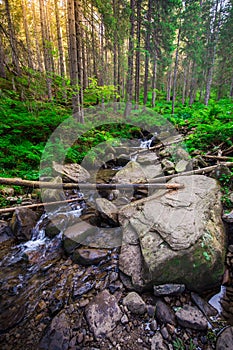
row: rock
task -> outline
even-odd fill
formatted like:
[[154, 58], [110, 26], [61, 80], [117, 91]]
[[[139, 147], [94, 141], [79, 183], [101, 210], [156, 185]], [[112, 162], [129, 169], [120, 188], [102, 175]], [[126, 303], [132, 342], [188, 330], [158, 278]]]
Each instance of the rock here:
[[45, 231], [46, 236], [50, 237], [48, 238], [54, 238], [58, 233], [59, 235], [60, 231], [58, 227], [56, 226], [54, 222], [51, 222], [46, 226]]
[[156, 334], [152, 337], [151, 342], [151, 350], [168, 350], [168, 348], [164, 342], [163, 338], [160, 332], [156, 332]]
[[183, 172], [187, 170], [188, 165], [189, 167], [189, 162], [186, 160], [181, 159], [175, 166], [175, 169], [177, 173]]
[[123, 244], [121, 248], [121, 251], [119, 261], [119, 269], [128, 276], [130, 276], [132, 282], [134, 287], [136, 291], [141, 291], [142, 287], [144, 284], [144, 282], [142, 278], [142, 257], [140, 247], [139, 245]]
[[[224, 269], [225, 247], [226, 239], [221, 214], [222, 208], [221, 204], [219, 187], [216, 180], [201, 175], [185, 176], [174, 179], [168, 182], [184, 184], [185, 188], [170, 192], [162, 190], [145, 199], [141, 200], [139, 204], [135, 202], [122, 208], [119, 213], [119, 220], [125, 227], [130, 224], [138, 236], [142, 255], [141, 264], [142, 277], [146, 284], [185, 284], [187, 288], [193, 291], [199, 292], [220, 286]], [[128, 275], [126, 265], [123, 272]]]
[[197, 294], [192, 292], [191, 294], [191, 298], [193, 301], [203, 314], [209, 317], [212, 316], [216, 316], [218, 313], [218, 311], [211, 305], [203, 299], [198, 295]]
[[76, 163], [62, 165], [55, 162], [53, 162], [53, 169], [58, 173], [64, 176], [73, 182], [87, 182], [87, 181], [90, 177], [90, 175], [88, 171], [80, 165]]
[[73, 298], [75, 299], [82, 296], [84, 294], [85, 294], [94, 288], [95, 284], [95, 282], [91, 283], [92, 282], [87, 282], [80, 285], [81, 286], [74, 287], [73, 294]]
[[66, 199], [62, 186], [62, 184], [63, 182], [61, 177], [58, 176], [49, 181], [55, 184], [60, 184], [61, 186], [61, 188], [56, 189], [46, 188], [42, 188], [41, 191], [41, 195], [43, 202], [54, 202], [64, 200]]
[[162, 324], [167, 324], [167, 323], [175, 325], [176, 324], [176, 320], [175, 315], [173, 311], [170, 306], [167, 305], [167, 304], [160, 300], [158, 300], [156, 304], [156, 308], [155, 312], [157, 320]]
[[70, 334], [70, 324], [68, 319], [65, 313], [63, 311], [56, 316], [55, 316], [46, 331], [45, 334], [41, 340], [38, 347], [38, 350], [68, 350], [69, 346]]
[[222, 217], [223, 220], [228, 223], [233, 223], [233, 210], [229, 213], [225, 213]]
[[64, 235], [64, 245], [65, 249], [69, 254], [71, 250], [72, 252], [72, 244], [74, 248], [77, 246], [77, 242], [79, 244], [84, 244], [87, 237], [90, 236], [92, 237], [95, 233], [97, 229], [96, 227], [91, 225], [87, 222], [83, 221], [81, 221], [69, 227], [65, 230]]
[[101, 337], [105, 337], [116, 327], [117, 323], [121, 319], [123, 315], [117, 303], [116, 298], [112, 295], [106, 290], [104, 290], [98, 294], [93, 299], [90, 303], [86, 306], [85, 311], [86, 318], [89, 325], [96, 338]]
[[157, 296], [164, 296], [175, 295], [183, 293], [185, 289], [185, 285], [179, 284], [163, 284], [165, 285], [160, 285], [152, 287], [154, 288], [154, 295]]
[[97, 198], [96, 201], [97, 208], [103, 218], [104, 219], [110, 221], [112, 224], [117, 225], [118, 225], [117, 213], [118, 211], [117, 207], [112, 203], [108, 200], [104, 198]]
[[233, 327], [231, 326], [232, 327], [228, 327], [223, 330], [218, 337], [216, 345], [216, 350], [221, 350], [232, 349], [233, 339]]
[[175, 164], [169, 160], [165, 158], [165, 160], [164, 158], [161, 162], [163, 169], [163, 171], [167, 171], [172, 170], [175, 168]]
[[0, 243], [1, 243], [8, 240], [13, 238], [14, 237], [12, 232], [7, 222], [3, 220], [0, 220]]
[[14, 213], [10, 223], [10, 227], [13, 233], [18, 240], [22, 241], [26, 241], [31, 239], [32, 234], [32, 230], [36, 224], [38, 219], [39, 215], [32, 210], [27, 208], [19, 208], [21, 209], [16, 209]]
[[201, 311], [200, 311], [195, 307], [188, 305], [184, 305], [182, 308], [175, 313], [177, 320], [179, 325], [185, 328], [189, 328], [197, 330], [205, 330], [208, 328], [208, 324], [207, 320], [204, 316]]
[[156, 153], [152, 152], [148, 152], [148, 153], [139, 154], [137, 158], [137, 162], [141, 165], [152, 165], [152, 164], [154, 165], [158, 160], [158, 155], [157, 157]]
[[121, 319], [121, 322], [123, 325], [128, 323], [129, 322], [128, 318], [126, 314], [124, 314]]
[[186, 150], [180, 147], [178, 147], [175, 152], [176, 158], [180, 160], [183, 160], [188, 161], [190, 159], [190, 155], [189, 154]]
[[167, 147], [166, 148], [159, 151], [159, 156], [163, 158], [168, 157], [172, 156], [171, 155], [170, 149]]
[[145, 313], [146, 311], [146, 305], [142, 298], [135, 292], [130, 292], [123, 300], [123, 305], [127, 306], [127, 307], [132, 313], [141, 315]]
[[148, 180], [153, 179], [159, 176], [163, 176], [163, 172], [162, 169], [161, 164], [152, 165], [154, 164], [150, 165], [142, 165], [142, 170], [145, 175], [147, 179]]
[[21, 300], [18, 300], [18, 305], [16, 301], [12, 307], [12, 308], [3, 309], [1, 310], [0, 319], [0, 332], [4, 332], [9, 329], [16, 326], [18, 324], [22, 321], [25, 315], [26, 311], [26, 300], [22, 300], [22, 297]]
[[109, 251], [101, 249], [103, 250], [91, 248], [84, 249], [86, 248], [79, 248], [81, 249], [76, 249], [72, 255], [72, 259], [74, 263], [79, 263], [86, 266], [94, 264], [95, 265], [99, 263], [102, 260], [107, 257]]
[[127, 163], [127, 164], [124, 168], [118, 171], [114, 178], [115, 181], [119, 183], [145, 183], [147, 180], [145, 175], [141, 167], [137, 162], [131, 161]]

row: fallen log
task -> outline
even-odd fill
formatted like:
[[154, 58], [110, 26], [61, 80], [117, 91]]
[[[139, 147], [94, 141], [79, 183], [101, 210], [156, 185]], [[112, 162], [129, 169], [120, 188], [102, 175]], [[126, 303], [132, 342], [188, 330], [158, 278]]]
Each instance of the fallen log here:
[[201, 156], [207, 159], [219, 160], [224, 161], [228, 161], [232, 160], [233, 157], [223, 156], [207, 155], [203, 155]]
[[125, 183], [127, 184], [107, 183], [104, 184], [100, 183], [93, 184], [89, 183], [58, 183], [38, 181], [34, 181], [26, 180], [15, 178], [0, 178], [0, 184], [21, 186], [45, 189], [43, 188], [58, 189], [70, 189], [79, 188], [82, 190], [86, 189], [93, 190], [97, 189], [102, 190], [106, 189], [110, 190], [123, 189], [129, 189], [133, 188], [138, 189], [148, 187], [168, 189], [177, 189], [182, 188], [182, 185], [178, 184], [144, 183]]
[[76, 202], [86, 200], [83, 198], [75, 198], [77, 199], [72, 199], [60, 201], [53, 202], [39, 203], [27, 205], [24, 205], [7, 208], [0, 209], [0, 214], [11, 212], [13, 212], [17, 209], [26, 209], [24, 208], [30, 209], [37, 208], [41, 207], [50, 206], [61, 204], [68, 203]]
[[166, 176], [158, 177], [150, 181], [153, 183], [162, 182], [160, 181], [164, 182], [177, 177], [184, 176], [188, 176], [198, 174], [203, 174], [203, 175], [210, 172], [214, 170], [221, 165], [228, 167], [233, 167], [233, 162], [222, 162], [222, 163], [212, 166], [202, 168], [184, 172]]

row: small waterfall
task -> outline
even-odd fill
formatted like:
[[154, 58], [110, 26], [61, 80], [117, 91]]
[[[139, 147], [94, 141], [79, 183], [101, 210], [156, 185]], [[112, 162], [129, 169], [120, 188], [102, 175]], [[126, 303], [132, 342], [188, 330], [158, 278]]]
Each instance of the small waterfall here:
[[159, 133], [155, 132], [151, 139], [147, 140], [141, 140], [140, 147], [141, 148], [150, 148], [152, 143], [157, 137], [158, 134]]

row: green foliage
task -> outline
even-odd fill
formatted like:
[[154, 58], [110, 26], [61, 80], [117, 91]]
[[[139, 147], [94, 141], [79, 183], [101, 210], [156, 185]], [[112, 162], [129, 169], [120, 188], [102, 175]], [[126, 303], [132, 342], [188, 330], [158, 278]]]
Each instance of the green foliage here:
[[231, 174], [222, 174], [219, 180], [221, 185], [222, 196], [221, 199], [224, 206], [228, 209], [229, 209], [233, 208], [233, 203], [231, 199], [229, 197], [230, 193], [230, 189], [232, 189], [233, 187], [233, 172], [229, 173]]
[[108, 102], [115, 96], [116, 98], [121, 97], [117, 94], [117, 90], [115, 86], [113, 85], [98, 85], [98, 82], [96, 78], [89, 78], [90, 83], [89, 84], [88, 88], [84, 91], [84, 96], [86, 100], [91, 100], [100, 101], [105, 100], [103, 101]]
[[25, 177], [29, 179], [34, 179], [38, 178], [38, 170], [44, 146], [47, 140], [53, 131], [64, 119], [68, 117], [66, 110], [61, 107], [52, 104], [39, 102], [39, 103], [30, 101], [24, 102], [3, 95], [0, 100], [0, 112], [2, 116], [2, 121], [0, 125], [0, 176], [16, 176]]
[[192, 339], [191, 339], [189, 344], [187, 346], [185, 345], [183, 340], [179, 338], [178, 338], [174, 341], [173, 342], [173, 349], [176, 350], [195, 350], [196, 348], [196, 346], [194, 344]]
[[233, 105], [231, 100], [225, 100], [227, 99], [216, 102], [211, 100], [208, 107], [200, 103], [196, 103], [191, 106], [186, 107], [178, 106], [175, 114], [168, 119], [179, 129], [185, 127], [187, 131], [193, 130], [192, 131], [187, 138], [186, 143], [187, 148], [191, 152], [196, 149], [204, 151], [217, 146], [221, 143], [224, 142], [226, 146], [231, 146], [233, 143], [232, 137], [233, 133]]

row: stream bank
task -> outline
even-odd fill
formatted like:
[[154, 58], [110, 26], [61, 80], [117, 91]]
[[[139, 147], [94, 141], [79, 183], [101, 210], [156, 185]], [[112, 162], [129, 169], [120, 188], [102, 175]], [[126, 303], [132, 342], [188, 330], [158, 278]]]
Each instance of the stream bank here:
[[[80, 225], [79, 219], [81, 213], [84, 234], [89, 224], [99, 226], [100, 240], [94, 248], [92, 240], [88, 242], [88, 235], [82, 235], [86, 245], [53, 231], [51, 222], [48, 231], [48, 218], [42, 217], [38, 222], [32, 213], [31, 226], [17, 231], [21, 235], [2, 242], [1, 257], [1, 345], [4, 350], [19, 349], [62, 349], [66, 350], [83, 349], [136, 349], [140, 350], [150, 349], [155, 350], [176, 349], [180, 343], [188, 349], [224, 349], [223, 345], [227, 338], [231, 340], [231, 328], [224, 328], [232, 323], [231, 315], [232, 295], [232, 270], [233, 253], [232, 244], [228, 245], [228, 250], [226, 262], [228, 276], [225, 277], [226, 288], [223, 307], [224, 320], [207, 302], [205, 296], [190, 291], [182, 284], [167, 284], [135, 291], [130, 279], [119, 268], [119, 257], [122, 251], [117, 242], [114, 247], [103, 247], [103, 235], [108, 227], [114, 228], [113, 232], [118, 235], [114, 214], [111, 218], [105, 207], [98, 210], [91, 205], [82, 207], [82, 202], [78, 201], [73, 206], [68, 220], [74, 225]], [[143, 176], [158, 176], [162, 170], [160, 163], [161, 156], [148, 151], [139, 161], [144, 170], [142, 175], [138, 166], [129, 165], [132, 183]], [[134, 200], [142, 200], [153, 194], [149, 188], [142, 191], [125, 193], [122, 195], [113, 191], [106, 191], [100, 196], [116, 206], [129, 205]], [[125, 167], [118, 164], [119, 168], [111, 174], [110, 178], [118, 176], [118, 183], [126, 181]], [[173, 172], [172, 164], [163, 159], [163, 172]], [[104, 182], [109, 181], [106, 177], [108, 170], [98, 174], [98, 178]], [[65, 220], [62, 211], [55, 216], [59, 221]], [[34, 227], [30, 241], [27, 233]], [[78, 193], [68, 192], [68, 196], [78, 196]], [[150, 164], [150, 158], [156, 159], [156, 164]], [[137, 244], [131, 244], [135, 250], [139, 249]], [[97, 194], [93, 193], [90, 203]], [[26, 222], [30, 221], [28, 216]], [[22, 232], [24, 237], [22, 242]]]

